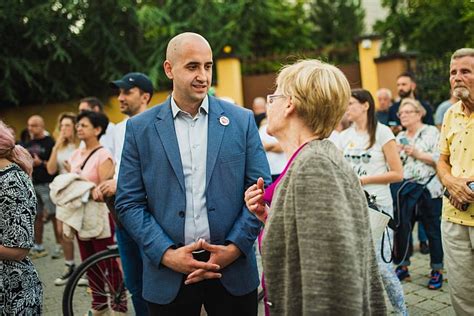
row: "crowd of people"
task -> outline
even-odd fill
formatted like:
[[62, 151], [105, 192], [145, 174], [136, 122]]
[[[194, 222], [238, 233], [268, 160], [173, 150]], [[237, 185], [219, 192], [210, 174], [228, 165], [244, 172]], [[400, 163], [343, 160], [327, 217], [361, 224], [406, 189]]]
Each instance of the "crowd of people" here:
[[[443, 268], [449, 269], [451, 303], [458, 316], [474, 313], [473, 285], [474, 255], [474, 49], [461, 48], [452, 55], [450, 67], [451, 98], [438, 107], [435, 117], [429, 104], [416, 98], [416, 81], [412, 73], [401, 73], [397, 79], [398, 100], [393, 100], [389, 88], [377, 91], [378, 109], [370, 91], [352, 88], [339, 68], [317, 60], [303, 60], [280, 69], [273, 94], [254, 99], [253, 112], [208, 94], [212, 81], [213, 51], [205, 38], [195, 33], [181, 33], [169, 41], [163, 66], [165, 74], [173, 83], [173, 91], [166, 101], [147, 110], [154, 91], [152, 82], [144, 73], [132, 72], [109, 84], [118, 91], [119, 110], [128, 117], [116, 125], [108, 121], [101, 100], [92, 96], [80, 100], [77, 113], [62, 113], [58, 118], [56, 131], [50, 136], [40, 115], [29, 117], [24, 139], [16, 146], [13, 132], [0, 120], [0, 308], [4, 314], [41, 315], [43, 296], [42, 284], [31, 260], [49, 255], [43, 243], [44, 223], [52, 221], [56, 244], [50, 257], [57, 259], [64, 257], [65, 271], [54, 280], [55, 286], [64, 286], [75, 269], [74, 244], [78, 245], [81, 261], [117, 242], [121, 261], [107, 268], [111, 286], [125, 280], [136, 315], [200, 315], [202, 307], [210, 315], [257, 315], [259, 278], [254, 246], [257, 241], [262, 256], [265, 315], [387, 314], [386, 296], [397, 314], [409, 315], [401, 282], [409, 278], [410, 257], [413, 253], [412, 231], [416, 220], [423, 238], [419, 238], [430, 255], [431, 277], [426, 287], [435, 291], [443, 286]], [[106, 297], [93, 294], [106, 291], [107, 285], [91, 271], [79, 283], [92, 289], [88, 315], [125, 315], [129, 309], [126, 301], [109, 302]], [[382, 237], [373, 238], [367, 196], [396, 223]], [[79, 200], [80, 207], [71, 202], [71, 193]]]

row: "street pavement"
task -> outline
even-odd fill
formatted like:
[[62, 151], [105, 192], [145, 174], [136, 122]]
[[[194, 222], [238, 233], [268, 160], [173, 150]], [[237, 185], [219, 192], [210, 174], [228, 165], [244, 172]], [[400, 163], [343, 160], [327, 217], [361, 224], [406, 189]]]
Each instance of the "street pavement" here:
[[[412, 258], [412, 264], [410, 268], [411, 282], [403, 282], [406, 301], [410, 315], [455, 315], [450, 303], [447, 281], [440, 290], [429, 290], [426, 285], [429, 279], [430, 268], [429, 265], [429, 255], [422, 255], [417, 250]], [[64, 263], [63, 259], [54, 260], [49, 256], [33, 260], [44, 286], [44, 315], [49, 316], [62, 315], [62, 297], [64, 286], [54, 286], [54, 279], [62, 273], [64, 267]], [[46, 223], [45, 230], [44, 243], [50, 254], [54, 246], [54, 240], [51, 223]], [[259, 303], [259, 315], [264, 315], [262, 302]], [[76, 263], [80, 262], [78, 251], [76, 251]], [[387, 299], [387, 305], [390, 311], [393, 315], [393, 311]], [[445, 280], [448, 276], [446, 270], [444, 274]], [[88, 306], [84, 306], [84, 310], [87, 310]], [[130, 315], [134, 314], [130, 311]]]

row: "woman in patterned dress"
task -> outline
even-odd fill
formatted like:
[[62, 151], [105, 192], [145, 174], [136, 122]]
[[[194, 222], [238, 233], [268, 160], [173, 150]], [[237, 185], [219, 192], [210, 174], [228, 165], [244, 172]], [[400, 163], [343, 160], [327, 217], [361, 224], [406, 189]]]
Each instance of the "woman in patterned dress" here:
[[[443, 265], [443, 253], [441, 235], [441, 221], [443, 186], [436, 175], [436, 164], [439, 158], [438, 144], [439, 140], [439, 131], [435, 126], [423, 124], [422, 120], [426, 113], [426, 111], [418, 101], [413, 99], [404, 99], [401, 103], [398, 113], [402, 126], [406, 129], [398, 134], [396, 138], [397, 143], [404, 169], [404, 179], [408, 181], [412, 181], [421, 186], [426, 185], [426, 189], [429, 193], [427, 198], [420, 199], [418, 203], [419, 217], [420, 221], [425, 227], [429, 242], [431, 277], [428, 283], [428, 288], [433, 290], [441, 288], [443, 283], [443, 277], [442, 273]], [[406, 259], [399, 263], [396, 272], [400, 279], [404, 279], [410, 277], [408, 270], [410, 263], [411, 250], [407, 252]]]
[[36, 197], [30, 177], [32, 172], [32, 158], [24, 148], [16, 144], [12, 131], [0, 120], [0, 260], [0, 315], [41, 315], [43, 294], [42, 286], [35, 268], [31, 261], [27, 256], [33, 244], [33, 229], [36, 212]]

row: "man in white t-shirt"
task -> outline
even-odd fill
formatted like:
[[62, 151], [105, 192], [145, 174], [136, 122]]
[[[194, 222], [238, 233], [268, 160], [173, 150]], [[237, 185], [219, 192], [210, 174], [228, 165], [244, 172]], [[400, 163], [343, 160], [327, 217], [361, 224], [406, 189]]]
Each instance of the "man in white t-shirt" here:
[[[78, 110], [79, 112], [84, 111], [88, 111], [99, 112], [104, 114], [103, 103], [96, 97], [90, 96], [92, 97], [87, 97], [80, 100]], [[115, 124], [109, 121], [109, 123], [106, 130], [105, 134], [101, 136], [100, 140], [100, 144], [108, 150], [114, 157], [115, 153], [114, 143], [113, 141]], [[81, 141], [80, 147], [82, 148], [85, 144]]]
[[[145, 74], [134, 72], [126, 75], [121, 79], [110, 83], [110, 86], [119, 90], [118, 99], [120, 103], [120, 112], [129, 116], [115, 126], [113, 141], [115, 150], [114, 158], [115, 160], [115, 172], [114, 179], [105, 181], [98, 186], [111, 212], [114, 212], [114, 203], [118, 177], [126, 128], [126, 123], [128, 119], [145, 111], [150, 100], [153, 94], [153, 86], [151, 81]], [[143, 274], [143, 270], [142, 255], [137, 245], [124, 228], [117, 221], [116, 230], [116, 236], [123, 267], [126, 287], [132, 295], [132, 300], [136, 315], [148, 315], [148, 310], [147, 305], [142, 296]]]
[[262, 142], [270, 168], [272, 178], [272, 182], [274, 182], [286, 166], [287, 159], [278, 141], [275, 137], [269, 135], [266, 130], [267, 125], [265, 121], [260, 128], [259, 131], [260, 138]]

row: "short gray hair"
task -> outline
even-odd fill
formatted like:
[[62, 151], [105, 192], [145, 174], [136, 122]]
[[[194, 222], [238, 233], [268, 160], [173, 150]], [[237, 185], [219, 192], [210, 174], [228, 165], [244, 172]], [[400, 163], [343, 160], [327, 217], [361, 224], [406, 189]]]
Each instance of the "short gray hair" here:
[[472, 48], [462, 48], [457, 50], [456, 50], [451, 57], [451, 61], [455, 59], [456, 59], [468, 56], [470, 57], [474, 57], [474, 49]]
[[391, 101], [392, 97], [392, 93], [390, 89], [384, 88], [382, 88], [378, 90], [377, 89], [376, 96], [379, 97], [383, 94], [386, 94], [389, 98]]

